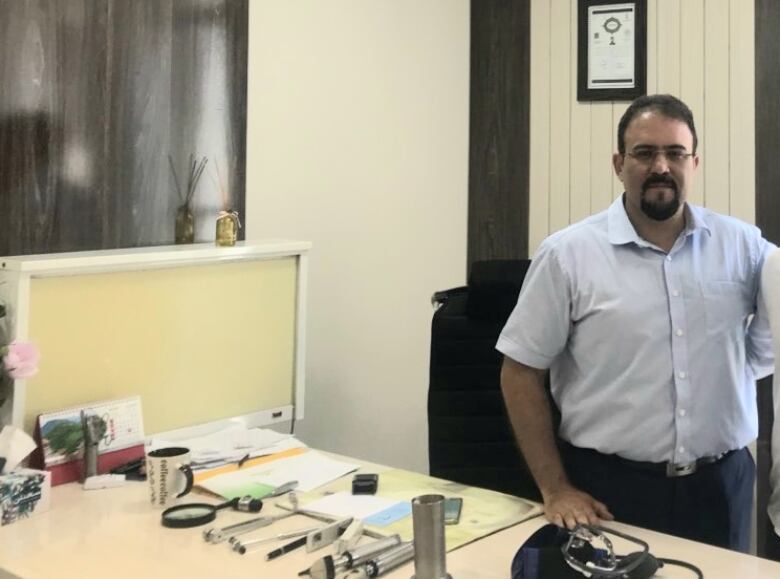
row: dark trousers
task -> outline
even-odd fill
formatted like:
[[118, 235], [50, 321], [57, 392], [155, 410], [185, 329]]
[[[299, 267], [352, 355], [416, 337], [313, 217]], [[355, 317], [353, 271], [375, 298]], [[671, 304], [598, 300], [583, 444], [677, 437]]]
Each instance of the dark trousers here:
[[662, 473], [634, 465], [614, 455], [605, 455], [592, 450], [565, 445], [562, 449], [562, 457], [570, 479], [574, 485], [607, 505], [617, 521], [746, 553], [750, 545], [750, 530], [755, 474], [755, 464], [748, 450], [744, 449], [731, 453], [716, 463], [700, 466], [695, 473], [680, 477], [667, 477]]
[[768, 522], [767, 527], [766, 551], [765, 556], [770, 559], [780, 561], [780, 537], [775, 532], [774, 527], [775, 526]]

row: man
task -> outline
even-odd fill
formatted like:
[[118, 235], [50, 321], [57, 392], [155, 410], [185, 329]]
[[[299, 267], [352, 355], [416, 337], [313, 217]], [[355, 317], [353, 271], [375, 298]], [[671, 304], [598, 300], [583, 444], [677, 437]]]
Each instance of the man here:
[[[520, 448], [542, 493], [547, 519], [566, 527], [612, 519], [742, 551], [748, 550], [755, 464], [745, 446], [757, 437], [755, 381], [773, 370], [771, 336], [759, 292], [761, 266], [772, 248], [755, 227], [686, 203], [698, 165], [696, 129], [690, 109], [670, 95], [642, 96], [631, 104], [618, 126], [618, 152], [613, 155], [613, 166], [626, 191], [608, 209], [548, 237], [535, 254], [517, 304], [496, 345], [505, 356], [500, 383]], [[557, 449], [543, 380], [549, 368], [552, 396], [561, 412], [561, 450]]]

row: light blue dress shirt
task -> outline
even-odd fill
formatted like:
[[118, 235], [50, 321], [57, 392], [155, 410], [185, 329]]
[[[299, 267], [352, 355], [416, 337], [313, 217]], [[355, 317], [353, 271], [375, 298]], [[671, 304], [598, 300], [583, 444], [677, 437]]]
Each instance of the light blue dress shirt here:
[[535, 368], [550, 369], [552, 394], [562, 413], [560, 436], [574, 445], [635, 460], [679, 463], [745, 446], [757, 437], [756, 379], [773, 372], [774, 357], [766, 310], [760, 295], [760, 273], [765, 257], [776, 247], [762, 238], [757, 227], [686, 203], [686, 227], [668, 254], [639, 236], [628, 219], [621, 196], [608, 209], [550, 236], [539, 247], [526, 277], [517, 304], [498, 340], [497, 349], [512, 359]]

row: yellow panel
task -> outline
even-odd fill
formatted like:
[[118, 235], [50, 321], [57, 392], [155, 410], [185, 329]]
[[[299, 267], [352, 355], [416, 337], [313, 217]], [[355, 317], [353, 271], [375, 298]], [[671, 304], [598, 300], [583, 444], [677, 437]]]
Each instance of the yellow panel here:
[[42, 357], [39, 376], [28, 383], [25, 428], [30, 429], [36, 416], [42, 412], [100, 400], [141, 394], [146, 433], [155, 433], [293, 403], [296, 278], [296, 258], [137, 271], [31, 279], [29, 337], [40, 346]]

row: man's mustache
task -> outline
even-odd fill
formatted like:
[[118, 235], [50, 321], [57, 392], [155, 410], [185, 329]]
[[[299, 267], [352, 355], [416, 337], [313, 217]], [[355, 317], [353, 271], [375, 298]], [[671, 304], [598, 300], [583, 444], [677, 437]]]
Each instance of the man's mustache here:
[[644, 182], [642, 187], [642, 191], [645, 192], [650, 188], [657, 185], [668, 187], [674, 190], [675, 194], [678, 192], [678, 188], [677, 184], [670, 176], [666, 175], [652, 175]]

